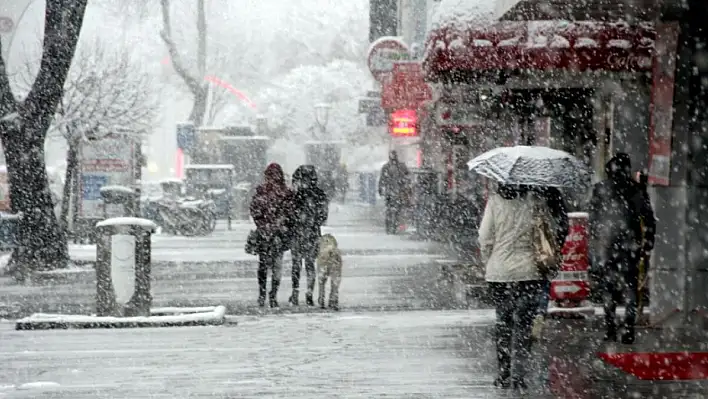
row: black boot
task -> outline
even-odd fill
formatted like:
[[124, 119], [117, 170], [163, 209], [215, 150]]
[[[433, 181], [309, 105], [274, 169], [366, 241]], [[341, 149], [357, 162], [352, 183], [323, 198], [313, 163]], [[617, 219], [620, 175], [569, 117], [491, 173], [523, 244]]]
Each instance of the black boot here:
[[606, 324], [606, 330], [604, 338], [603, 336], [603, 341], [608, 342], [616, 342], [617, 340], [617, 333], [616, 326], [613, 324], [608, 324], [610, 323]]
[[314, 306], [313, 295], [311, 292], [307, 292], [309, 293], [306, 293], [306, 305], [309, 306]]
[[257, 272], [258, 288], [259, 292], [258, 301], [258, 306], [263, 307], [265, 306], [266, 295], [267, 289], [266, 291], [267, 277], [267, 270], [262, 260], [259, 258], [259, 267]]
[[516, 390], [527, 390], [528, 388], [527, 384], [523, 378], [514, 378], [512, 382], [512, 388]]
[[625, 331], [622, 335], [621, 340], [622, 344], [626, 344], [629, 345], [634, 343], [636, 338], [635, 334], [635, 330], [634, 326], [630, 326], [632, 327], [626, 327]]
[[292, 294], [290, 298], [289, 299], [289, 303], [293, 305], [294, 306], [298, 306], [299, 302], [299, 290], [295, 289], [294, 289]]
[[271, 291], [269, 295], [269, 303], [271, 308], [275, 308], [279, 307], [277, 300], [277, 294], [280, 282], [278, 281], [273, 280], [272, 282], [272, 286]]
[[495, 379], [493, 383], [495, 387], [503, 389], [507, 389], [511, 388], [511, 381], [510, 376], [506, 375], [500, 375]]
[[266, 285], [264, 281], [261, 285], [261, 282], [259, 278], [259, 291], [258, 302], [258, 306], [263, 307], [265, 306], [266, 296]]

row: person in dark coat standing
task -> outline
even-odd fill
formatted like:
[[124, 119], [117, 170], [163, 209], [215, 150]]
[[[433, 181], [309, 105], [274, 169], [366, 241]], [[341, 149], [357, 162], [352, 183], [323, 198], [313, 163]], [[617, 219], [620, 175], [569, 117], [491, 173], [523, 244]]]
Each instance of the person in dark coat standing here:
[[294, 194], [287, 186], [281, 166], [276, 163], [271, 163], [265, 170], [263, 183], [256, 188], [256, 192], [250, 204], [250, 213], [256, 225], [256, 231], [258, 235], [258, 252], [259, 260], [257, 273], [259, 290], [258, 305], [265, 306], [267, 277], [268, 270], [271, 270], [271, 290], [269, 296], [269, 303], [271, 307], [278, 307], [277, 294], [281, 279], [283, 253], [289, 249], [292, 229]]
[[392, 150], [389, 155], [389, 162], [384, 165], [381, 171], [378, 190], [380, 195], [385, 198], [386, 213], [385, 220], [386, 230], [387, 234], [396, 234], [400, 220], [400, 214], [405, 204], [410, 184], [409, 170], [404, 163], [399, 162], [397, 152]]
[[318, 179], [315, 167], [311, 165], [303, 165], [298, 168], [293, 175], [293, 186], [295, 190], [294, 201], [292, 240], [291, 250], [293, 263], [292, 270], [292, 281], [293, 291], [289, 301], [293, 305], [298, 305], [299, 297], [299, 284], [302, 264], [304, 260], [307, 277], [306, 305], [314, 307], [313, 294], [316, 277], [315, 262], [318, 252], [319, 241], [321, 233], [321, 227], [328, 218], [328, 200], [326, 194], [318, 185]]
[[642, 220], [655, 220], [650, 204], [646, 202], [638, 184], [631, 177], [631, 163], [628, 153], [618, 153], [607, 163], [605, 168], [607, 179], [595, 185], [590, 205], [590, 248], [592, 260], [591, 273], [595, 279], [600, 279], [599, 285], [603, 295], [606, 334], [605, 341], [617, 341], [616, 310], [618, 303], [626, 296], [625, 330], [621, 338], [622, 343], [629, 344], [635, 342], [635, 326], [637, 317], [638, 263], [638, 255], [644, 250]]

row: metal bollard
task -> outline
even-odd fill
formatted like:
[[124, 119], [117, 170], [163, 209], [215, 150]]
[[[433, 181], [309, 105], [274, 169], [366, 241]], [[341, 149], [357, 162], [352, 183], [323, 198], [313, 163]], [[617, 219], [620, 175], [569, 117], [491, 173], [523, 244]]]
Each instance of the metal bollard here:
[[96, 310], [98, 316], [114, 316], [118, 317], [149, 316], [152, 299], [151, 292], [151, 235], [156, 231], [156, 226], [151, 220], [129, 217], [121, 217], [104, 220], [96, 224], [96, 228], [99, 233], [97, 245], [96, 279], [97, 283]]

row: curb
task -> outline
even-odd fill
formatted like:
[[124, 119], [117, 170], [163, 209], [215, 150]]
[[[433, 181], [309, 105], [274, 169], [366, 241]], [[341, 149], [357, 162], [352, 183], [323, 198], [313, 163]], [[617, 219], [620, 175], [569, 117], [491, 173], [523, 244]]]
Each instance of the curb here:
[[[226, 324], [226, 307], [220, 306], [197, 308], [159, 308], [151, 309], [151, 316], [145, 317], [105, 317], [78, 315], [44, 314], [38, 313], [26, 318], [17, 320], [15, 324], [15, 330], [24, 331], [60, 329], [106, 329], [184, 327], [199, 326], [218, 326]], [[229, 324], [235, 324], [234, 319], [230, 317]]]

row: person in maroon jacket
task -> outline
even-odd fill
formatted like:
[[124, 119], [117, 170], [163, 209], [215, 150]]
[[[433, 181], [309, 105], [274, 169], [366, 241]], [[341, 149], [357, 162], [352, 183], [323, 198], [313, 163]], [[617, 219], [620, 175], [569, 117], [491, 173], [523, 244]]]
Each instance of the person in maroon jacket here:
[[250, 213], [254, 221], [258, 238], [257, 252], [259, 257], [258, 272], [259, 297], [258, 302], [259, 306], [265, 306], [267, 276], [269, 268], [272, 272], [269, 302], [271, 307], [278, 307], [277, 294], [281, 278], [283, 252], [288, 250], [290, 245], [293, 216], [293, 206], [294, 194], [287, 186], [281, 166], [276, 163], [271, 163], [265, 170], [263, 183], [256, 188], [256, 192], [251, 202]]

